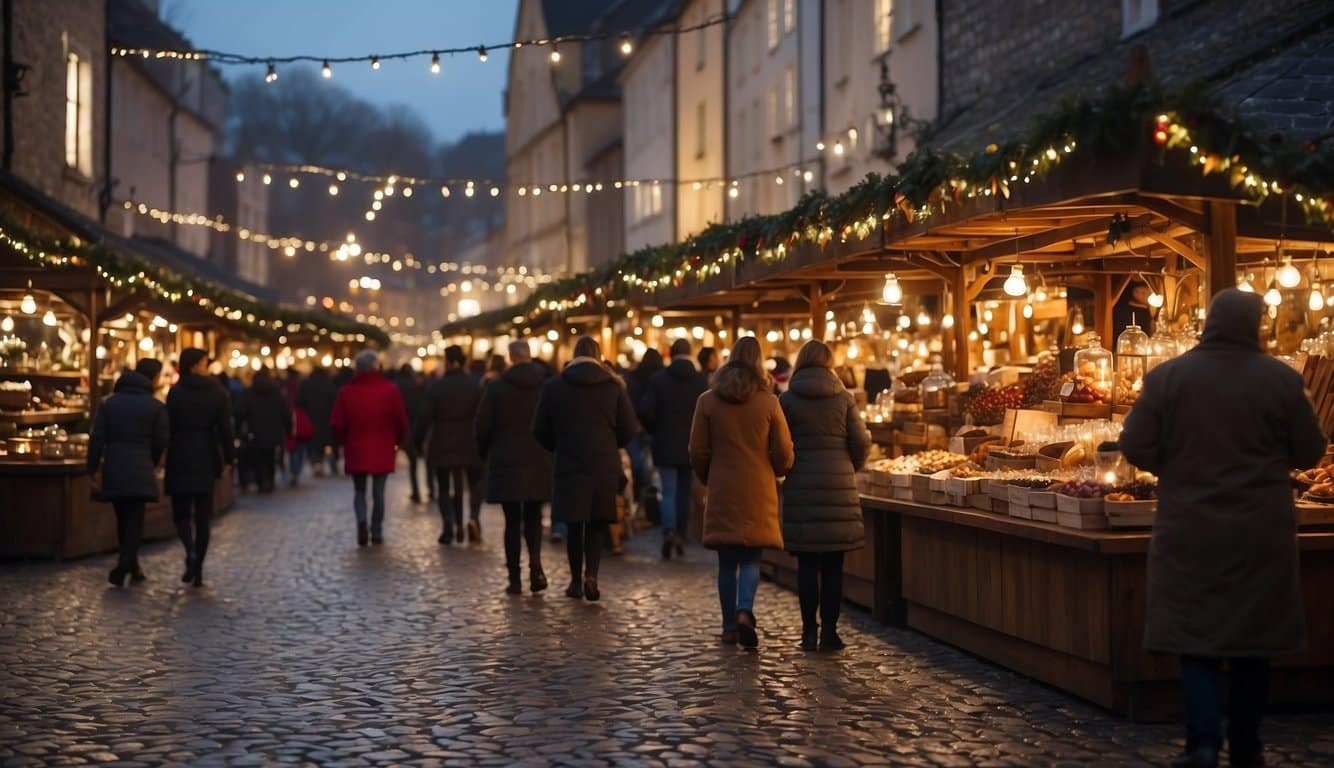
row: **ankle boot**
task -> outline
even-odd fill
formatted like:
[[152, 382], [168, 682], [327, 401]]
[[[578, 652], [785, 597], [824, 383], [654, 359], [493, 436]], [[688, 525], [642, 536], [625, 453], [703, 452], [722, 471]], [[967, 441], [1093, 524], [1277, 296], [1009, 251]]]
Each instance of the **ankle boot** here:
[[508, 566], [508, 585], [506, 590], [506, 594], [511, 595], [518, 595], [522, 593], [522, 588], [521, 584], [520, 571], [519, 566]]
[[187, 557], [185, 561], [185, 570], [181, 578], [182, 583], [189, 583], [193, 580], [195, 568], [194, 557]]
[[548, 582], [540, 563], [530, 569], [530, 591], [534, 594], [540, 593], [548, 588]]
[[841, 650], [846, 646], [839, 636], [834, 625], [827, 625], [821, 629], [821, 633], [819, 645], [819, 650], [828, 652]]
[[803, 625], [802, 637], [800, 646], [803, 651], [811, 652], [818, 650], [818, 635], [819, 629], [818, 625]]

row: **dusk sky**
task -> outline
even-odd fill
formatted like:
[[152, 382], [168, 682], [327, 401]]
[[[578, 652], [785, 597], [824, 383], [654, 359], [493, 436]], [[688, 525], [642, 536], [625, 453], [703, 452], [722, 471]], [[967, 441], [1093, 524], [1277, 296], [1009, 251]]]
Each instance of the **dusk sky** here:
[[[409, 50], [488, 45], [512, 40], [518, 0], [201, 0], [162, 0], [165, 17], [185, 33], [197, 47], [257, 56], [308, 54], [324, 57], [379, 54]], [[451, 142], [474, 130], [503, 130], [502, 101], [509, 53], [496, 50], [484, 64], [473, 54], [444, 57], [440, 75], [428, 73], [429, 58], [383, 62], [377, 72], [364, 63], [335, 64], [333, 80], [358, 96], [379, 105], [405, 104], [418, 111], [441, 141]], [[248, 74], [263, 74], [263, 66], [229, 65], [219, 67], [228, 79]]]

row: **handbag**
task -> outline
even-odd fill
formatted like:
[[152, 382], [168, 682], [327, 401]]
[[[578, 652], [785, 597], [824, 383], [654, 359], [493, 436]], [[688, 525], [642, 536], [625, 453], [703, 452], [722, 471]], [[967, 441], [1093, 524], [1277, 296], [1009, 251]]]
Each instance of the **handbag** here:
[[313, 438], [314, 434], [313, 424], [310, 419], [304, 408], [297, 406], [293, 408], [293, 419], [294, 429], [293, 436], [296, 442], [304, 442]]

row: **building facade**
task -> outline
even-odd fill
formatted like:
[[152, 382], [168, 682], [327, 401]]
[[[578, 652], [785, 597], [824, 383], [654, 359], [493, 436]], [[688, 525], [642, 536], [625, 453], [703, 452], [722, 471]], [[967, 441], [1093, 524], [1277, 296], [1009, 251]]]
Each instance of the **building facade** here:
[[106, 0], [52, 0], [40, 3], [15, 3], [11, 29], [2, 32], [12, 46], [5, 57], [14, 63], [15, 77], [4, 77], [5, 98], [3, 168], [88, 217], [98, 218], [105, 205], [107, 187], [106, 148]]
[[[643, 35], [636, 43], [635, 52], [623, 70], [620, 81], [623, 95], [625, 175], [627, 179], [639, 181], [622, 190], [625, 213], [625, 247], [629, 251], [673, 241], [678, 236], [675, 192], [677, 136], [680, 115], [676, 102], [677, 75], [676, 64], [680, 43], [675, 34]], [[675, 27], [675, 18], [663, 22], [664, 27]]]
[[[721, 24], [682, 34], [676, 38], [675, 117], [676, 164], [675, 168], [676, 230], [673, 237], [679, 240], [701, 231], [709, 225], [724, 220], [726, 188], [725, 138], [726, 96], [725, 92], [727, 55], [724, 47], [725, 29]], [[720, 17], [725, 12], [724, 0], [690, 0], [683, 4], [679, 19], [680, 28], [689, 29]]]

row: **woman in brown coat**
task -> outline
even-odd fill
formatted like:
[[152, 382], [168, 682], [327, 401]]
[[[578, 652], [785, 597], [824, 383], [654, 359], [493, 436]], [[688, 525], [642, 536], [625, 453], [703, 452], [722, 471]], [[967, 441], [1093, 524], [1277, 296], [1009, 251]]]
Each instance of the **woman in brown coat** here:
[[[798, 355], [788, 389], [779, 399], [794, 439], [796, 461], [783, 487], [782, 520], [784, 544], [798, 558], [798, 587], [803, 625], [801, 648], [809, 651], [818, 650], [835, 651], [844, 646], [836, 631], [842, 599], [844, 553], [864, 546], [863, 516], [856, 484], [856, 472], [866, 461], [872, 440], [856, 408], [855, 400], [832, 369], [834, 355], [822, 341], [814, 340], [805, 343]], [[822, 626], [816, 624], [817, 610]]]
[[793, 445], [778, 399], [772, 394], [772, 382], [762, 366], [761, 348], [755, 337], [744, 337], [735, 344], [728, 363], [717, 372], [711, 389], [700, 397], [694, 416], [689, 444], [689, 459], [697, 478], [708, 487], [703, 543], [719, 553], [718, 587], [723, 620], [722, 642], [754, 649], [758, 644], [753, 606], [759, 580], [759, 563], [763, 548], [783, 548], [779, 519], [777, 478], [786, 474], [794, 462]]

